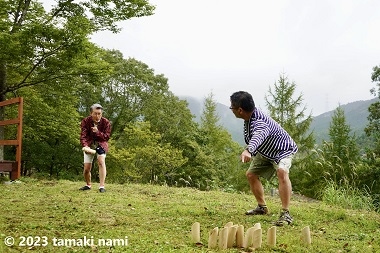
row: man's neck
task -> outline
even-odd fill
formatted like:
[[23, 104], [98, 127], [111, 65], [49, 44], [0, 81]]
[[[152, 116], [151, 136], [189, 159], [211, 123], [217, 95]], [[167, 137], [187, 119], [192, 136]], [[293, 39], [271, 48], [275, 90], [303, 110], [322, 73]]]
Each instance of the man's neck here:
[[244, 111], [243, 110], [242, 116], [241, 114], [242, 118], [246, 121], [250, 121], [248, 120], [250, 119], [253, 112], [253, 111], [248, 112]]

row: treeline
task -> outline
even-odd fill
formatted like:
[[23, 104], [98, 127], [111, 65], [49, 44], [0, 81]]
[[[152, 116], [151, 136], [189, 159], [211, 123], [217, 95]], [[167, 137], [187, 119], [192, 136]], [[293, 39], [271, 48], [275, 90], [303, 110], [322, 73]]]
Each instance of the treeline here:
[[[218, 117], [215, 113], [216, 105], [211, 95], [206, 100], [201, 123], [195, 123], [186, 102], [181, 100], [170, 92], [167, 79], [162, 75], [157, 75], [145, 64], [134, 59], [124, 59], [120, 52], [98, 49], [97, 53], [101, 55], [103, 64], [108, 66], [108, 71], [102, 74], [102, 78], [94, 83], [83, 79], [73, 83], [68, 80], [57, 85], [41, 83], [32, 87], [26, 87], [17, 91], [17, 95], [25, 98], [24, 116], [22, 166], [22, 174], [57, 178], [74, 179], [82, 177], [83, 163], [83, 155], [79, 141], [80, 125], [81, 119], [89, 115], [89, 107], [96, 102], [104, 106], [104, 116], [110, 120], [112, 125], [110, 148], [107, 158], [108, 182], [127, 183], [127, 182], [154, 183], [183, 186], [189, 186], [206, 189], [223, 184], [233, 168], [237, 166], [237, 155], [241, 149], [237, 143], [233, 142], [229, 133], [218, 124]], [[92, 171], [96, 178], [97, 168]], [[12, 130], [6, 133], [12, 134]]]
[[[104, 114], [112, 123], [110, 150], [106, 158], [108, 174], [107, 182], [127, 183], [132, 182], [165, 184], [175, 186], [189, 186], [204, 189], [221, 188], [225, 190], [249, 191], [245, 176], [246, 165], [242, 165], [238, 157], [244, 147], [232, 141], [230, 134], [219, 125], [212, 93], [206, 98], [200, 124], [194, 121], [185, 101], [181, 100], [170, 91], [167, 78], [161, 74], [157, 74], [144, 63], [132, 58], [125, 59], [120, 51], [102, 49], [90, 42], [89, 37], [95, 32], [102, 30], [118, 31], [117, 22], [153, 14], [154, 6], [143, 0], [131, 1], [89, 2], [59, 1], [48, 10], [39, 2], [32, 0], [15, 2], [0, 0], [0, 101], [21, 95], [25, 99], [24, 111], [22, 166], [22, 174], [63, 179], [82, 180], [83, 156], [79, 142], [80, 120], [89, 115], [89, 106], [99, 102], [104, 108]], [[337, 108], [329, 130], [330, 140], [316, 147], [313, 133], [308, 134], [312, 116], [305, 114], [302, 95], [295, 96], [296, 83], [290, 83], [285, 75], [281, 74], [279, 79], [265, 94], [267, 108], [271, 116], [283, 126], [297, 142], [299, 150], [290, 174], [294, 190], [311, 197], [323, 198], [325, 189], [330, 186], [355, 189], [368, 194], [376, 205], [380, 192], [379, 131], [380, 103], [371, 104], [369, 122], [365, 133], [373, 139], [374, 145], [366, 149], [365, 156], [359, 155], [355, 137], [349, 135], [350, 130], [342, 110]], [[16, 135], [13, 128], [0, 128], [0, 139], [11, 139]], [[0, 151], [0, 159], [12, 159], [15, 150], [11, 147]], [[11, 118], [15, 113], [14, 107], [0, 112], [0, 119]], [[379, 86], [379, 67], [374, 67], [371, 79]], [[378, 89], [372, 89], [373, 93], [379, 96]], [[96, 178], [96, 167], [93, 172]]]

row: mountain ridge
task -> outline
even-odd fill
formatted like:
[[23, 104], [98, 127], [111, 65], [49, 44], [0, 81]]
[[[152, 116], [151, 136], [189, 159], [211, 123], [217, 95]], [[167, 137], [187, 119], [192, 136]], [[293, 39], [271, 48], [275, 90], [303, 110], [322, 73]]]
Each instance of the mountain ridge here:
[[[368, 107], [373, 103], [380, 100], [378, 98], [367, 100], [362, 100], [351, 102], [346, 104], [340, 105], [344, 111], [346, 119], [346, 123], [350, 126], [352, 135], [354, 134], [357, 136], [364, 134], [364, 128], [368, 125], [368, 120], [367, 118], [369, 114]], [[242, 119], [237, 119], [227, 106], [217, 102], [216, 111], [220, 118], [218, 123], [226, 129], [230, 133], [233, 140], [243, 146], [245, 145], [243, 137], [243, 123]], [[313, 120], [310, 126], [310, 131], [314, 131], [314, 136], [317, 144], [321, 144], [323, 140], [328, 140], [329, 138], [328, 131], [332, 117], [336, 109], [329, 111], [321, 114], [317, 116], [313, 116]], [[204, 105], [204, 99], [187, 96], [180, 96], [179, 99], [188, 101], [188, 107], [193, 115], [195, 116], [194, 121], [199, 122], [202, 114]]]

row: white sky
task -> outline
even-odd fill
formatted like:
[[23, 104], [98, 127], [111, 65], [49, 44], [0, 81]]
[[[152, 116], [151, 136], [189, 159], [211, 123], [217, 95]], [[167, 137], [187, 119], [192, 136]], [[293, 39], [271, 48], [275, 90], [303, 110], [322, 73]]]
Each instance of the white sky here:
[[264, 96], [268, 93], [268, 89], [278, 80], [281, 73], [285, 73], [291, 81], [297, 84], [296, 96], [303, 94], [304, 103], [314, 116], [333, 109], [340, 104], [373, 98], [369, 91], [375, 84], [371, 82], [372, 68], [380, 63], [380, 0], [260, 0], [154, 0], [150, 3], [156, 6], [155, 15], [147, 17], [137, 18], [121, 23], [122, 32], [117, 34], [105, 32], [94, 35], [92, 41], [103, 48], [120, 50], [126, 58], [132, 57], [145, 63], [158, 74], [164, 74], [169, 80], [170, 90], [176, 95], [184, 95], [203, 98], [212, 92], [216, 101], [229, 106], [229, 97], [234, 91], [243, 90], [250, 92], [259, 107], [265, 108]]

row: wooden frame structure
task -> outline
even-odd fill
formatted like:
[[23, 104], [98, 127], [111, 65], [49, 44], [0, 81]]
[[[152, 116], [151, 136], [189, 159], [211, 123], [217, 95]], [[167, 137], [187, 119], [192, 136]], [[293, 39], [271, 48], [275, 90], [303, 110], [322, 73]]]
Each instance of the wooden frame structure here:
[[22, 140], [22, 130], [23, 108], [23, 97], [15, 98], [0, 102], [0, 107], [3, 107], [9, 105], [18, 103], [18, 117], [14, 119], [0, 121], [0, 126], [4, 126], [9, 125], [16, 124], [18, 125], [17, 130], [17, 140], [0, 140], [0, 146], [4, 146], [8, 145], [12, 146], [16, 146], [16, 161], [0, 161], [0, 172], [10, 172], [10, 180], [15, 180], [20, 177], [21, 167], [21, 162]]

